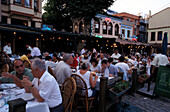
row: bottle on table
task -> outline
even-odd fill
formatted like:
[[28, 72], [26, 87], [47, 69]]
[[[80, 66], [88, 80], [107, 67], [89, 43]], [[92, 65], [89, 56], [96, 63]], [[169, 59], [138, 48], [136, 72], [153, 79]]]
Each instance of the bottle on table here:
[[105, 72], [105, 77], [109, 77], [109, 71], [108, 67], [106, 67]]

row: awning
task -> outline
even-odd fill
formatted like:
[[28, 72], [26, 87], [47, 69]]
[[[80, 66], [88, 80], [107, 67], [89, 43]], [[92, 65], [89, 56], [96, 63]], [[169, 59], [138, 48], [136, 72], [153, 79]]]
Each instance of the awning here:
[[2, 27], [0, 24], [0, 30], [3, 30], [16, 32], [20, 32], [33, 34], [37, 34], [41, 35], [43, 33], [38, 32], [25, 29], [17, 28], [6, 26], [3, 25]]

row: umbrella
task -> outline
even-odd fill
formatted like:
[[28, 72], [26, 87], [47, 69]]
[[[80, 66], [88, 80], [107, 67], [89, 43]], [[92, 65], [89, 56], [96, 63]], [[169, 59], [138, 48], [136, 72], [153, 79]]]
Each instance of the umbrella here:
[[166, 33], [165, 31], [164, 36], [162, 43], [162, 54], [166, 55], [167, 51], [167, 43], [168, 45], [167, 41], [168, 43], [167, 32]]

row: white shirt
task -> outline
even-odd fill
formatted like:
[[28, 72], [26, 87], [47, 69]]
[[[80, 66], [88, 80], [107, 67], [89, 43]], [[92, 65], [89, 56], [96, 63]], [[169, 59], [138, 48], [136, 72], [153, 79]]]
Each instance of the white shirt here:
[[54, 63], [56, 62], [49, 61], [45, 61], [46, 70], [48, 70], [48, 66], [49, 66], [53, 69], [57, 66], [58, 62]]
[[95, 48], [93, 49], [93, 53], [96, 53], [97, 52]]
[[101, 71], [101, 66], [98, 64], [95, 68], [92, 64], [90, 67], [90, 69], [92, 72], [96, 70], [99, 72]]
[[34, 47], [31, 52], [31, 56], [33, 57], [36, 56], [40, 56], [41, 54], [41, 52], [39, 48], [38, 47]]
[[115, 65], [121, 67], [127, 74], [128, 72], [128, 70], [130, 70], [129, 66], [127, 66], [129, 65], [123, 62], [119, 62]]
[[[113, 58], [117, 58], [117, 59], [121, 56], [118, 52], [117, 54], [114, 53], [110, 56]], [[118, 60], [114, 60], [114, 62], [118, 62]]]
[[157, 54], [154, 58], [153, 62], [152, 63], [153, 66], [159, 67], [161, 65], [162, 66], [166, 66], [169, 62], [167, 56], [162, 54]]
[[[32, 82], [37, 90], [38, 90], [41, 97], [43, 98], [50, 108], [56, 107], [57, 106], [62, 103], [62, 99], [59, 86], [54, 77], [51, 75], [50, 75], [46, 70], [40, 79], [36, 78], [34, 78]], [[38, 81], [40, 82], [38, 86]]]
[[[90, 88], [91, 88], [91, 85], [90, 85], [90, 71], [87, 71], [84, 75], [80, 74], [80, 70], [77, 71], [77, 74], [80, 76], [84, 79], [87, 85], [87, 89], [88, 89], [88, 97], [90, 97], [92, 95], [92, 90]], [[86, 92], [84, 91], [84, 92]], [[84, 93], [85, 94], [85, 93]]]
[[26, 49], [32, 51], [32, 48], [30, 46]]
[[55, 69], [55, 75], [57, 79], [58, 84], [61, 85], [62, 85], [62, 84], [66, 78], [71, 77], [69, 76], [73, 73], [72, 72], [69, 65], [65, 62], [64, 61], [60, 61], [57, 65]]
[[6, 45], [5, 47], [4, 45], [3, 51], [7, 53], [5, 54], [12, 54], [11, 46]]
[[80, 54], [82, 55], [86, 52], [84, 48], [82, 49]]

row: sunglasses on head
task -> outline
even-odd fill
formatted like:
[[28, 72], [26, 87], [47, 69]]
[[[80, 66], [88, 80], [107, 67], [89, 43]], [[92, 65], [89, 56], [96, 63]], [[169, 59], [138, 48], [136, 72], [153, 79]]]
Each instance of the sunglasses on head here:
[[15, 66], [16, 69], [20, 67], [23, 67], [23, 64], [22, 64], [18, 66]]

